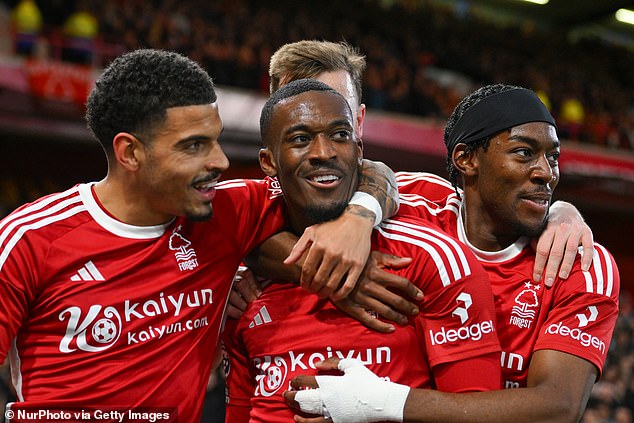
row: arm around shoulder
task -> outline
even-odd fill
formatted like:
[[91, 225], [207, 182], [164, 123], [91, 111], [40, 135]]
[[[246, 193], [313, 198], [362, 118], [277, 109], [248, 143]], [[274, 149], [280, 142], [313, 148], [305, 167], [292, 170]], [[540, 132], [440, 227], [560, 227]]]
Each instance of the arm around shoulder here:
[[404, 421], [411, 422], [439, 423], [450, 421], [456, 423], [506, 423], [511, 421], [515, 423], [568, 423], [579, 422], [597, 375], [597, 368], [589, 362], [573, 355], [552, 350], [542, 350], [535, 353], [532, 358], [527, 388], [522, 388], [461, 394], [446, 393], [438, 391], [416, 389], [411, 391], [404, 408]]
[[381, 209], [382, 217], [387, 218], [392, 217], [398, 211], [399, 201], [397, 182], [395, 174], [388, 166], [381, 162], [364, 159], [363, 162], [360, 175], [358, 191], [369, 195], [376, 199]]

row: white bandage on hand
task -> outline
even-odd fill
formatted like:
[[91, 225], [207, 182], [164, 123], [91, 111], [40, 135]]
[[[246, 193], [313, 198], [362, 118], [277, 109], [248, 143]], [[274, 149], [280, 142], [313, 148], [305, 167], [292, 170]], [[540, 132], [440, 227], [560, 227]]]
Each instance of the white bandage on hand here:
[[295, 398], [301, 410], [307, 413], [321, 415], [332, 418], [333, 423], [365, 423], [381, 421], [387, 421], [402, 422], [404, 407], [410, 388], [406, 386], [387, 381], [377, 376], [368, 369], [358, 359], [342, 359], [337, 367], [344, 372], [344, 376], [315, 376], [320, 388], [298, 391]]

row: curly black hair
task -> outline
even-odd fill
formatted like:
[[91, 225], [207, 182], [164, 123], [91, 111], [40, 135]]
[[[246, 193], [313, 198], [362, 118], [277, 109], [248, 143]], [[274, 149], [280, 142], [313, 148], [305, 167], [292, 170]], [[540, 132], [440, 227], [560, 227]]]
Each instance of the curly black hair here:
[[[457, 180], [459, 173], [453, 164], [452, 155], [454, 151], [449, 151], [449, 139], [456, 124], [465, 112], [481, 100], [495, 94], [520, 88], [519, 86], [500, 84], [494, 84], [481, 87], [461, 100], [455, 108], [448, 120], [444, 130], [444, 142], [447, 149], [447, 156], [446, 161], [449, 181], [451, 182], [459, 196]], [[491, 136], [476, 140], [467, 144], [467, 148], [465, 149], [465, 153], [469, 153], [481, 147], [486, 151], [490, 141], [496, 134]]]
[[155, 126], [165, 120], [167, 108], [215, 103], [217, 97], [211, 77], [195, 62], [175, 52], [151, 49], [140, 49], [125, 54], [115, 59], [103, 72], [89, 96], [86, 109], [86, 119], [88, 127], [101, 144], [108, 155], [112, 154], [112, 141], [116, 134], [122, 132], [143, 135], [145, 140], [153, 138]]

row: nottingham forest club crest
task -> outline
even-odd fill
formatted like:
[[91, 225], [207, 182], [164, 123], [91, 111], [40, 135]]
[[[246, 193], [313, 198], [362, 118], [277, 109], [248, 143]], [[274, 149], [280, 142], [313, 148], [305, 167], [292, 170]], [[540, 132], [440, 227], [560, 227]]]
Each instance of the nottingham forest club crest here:
[[515, 303], [512, 310], [509, 323], [520, 328], [530, 328], [535, 318], [539, 303], [538, 292], [540, 288], [539, 284], [532, 285], [528, 280], [524, 285], [524, 289], [520, 290], [515, 296]]
[[169, 249], [173, 251], [180, 270], [182, 271], [191, 270], [197, 267], [198, 263], [196, 253], [194, 249], [190, 248], [191, 242], [178, 232], [183, 228], [179, 225], [172, 233], [169, 240]]

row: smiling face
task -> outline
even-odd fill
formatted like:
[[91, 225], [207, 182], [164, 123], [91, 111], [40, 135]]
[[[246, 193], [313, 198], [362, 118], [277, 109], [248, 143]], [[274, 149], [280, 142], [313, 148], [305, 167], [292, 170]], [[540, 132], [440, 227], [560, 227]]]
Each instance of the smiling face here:
[[284, 193], [290, 218], [296, 232], [310, 225], [335, 218], [343, 211], [356, 188], [358, 181], [358, 171], [361, 164], [362, 153], [361, 144], [354, 136], [354, 119], [346, 100], [336, 93], [325, 91], [308, 91], [285, 99], [275, 105], [265, 143], [268, 147], [260, 152], [260, 162], [263, 169], [269, 176], [277, 176]]
[[168, 108], [165, 122], [156, 132], [150, 141], [141, 143], [137, 176], [139, 198], [142, 198], [149, 215], [146, 219], [159, 223], [164, 222], [174, 216], [183, 216], [197, 221], [210, 219], [212, 215], [212, 200], [215, 194], [215, 185], [224, 170], [228, 168], [228, 160], [218, 142], [222, 127], [217, 105], [213, 104]]
[[496, 250], [504, 248], [521, 236], [533, 237], [540, 234], [545, 225], [553, 192], [559, 180], [558, 158], [560, 151], [560, 144], [554, 127], [548, 123], [532, 122], [514, 127], [509, 131], [505, 131], [492, 138], [487, 149], [480, 147], [470, 154], [469, 165], [462, 169], [465, 177], [465, 199], [467, 210], [467, 231], [470, 241], [479, 248], [487, 250]]

